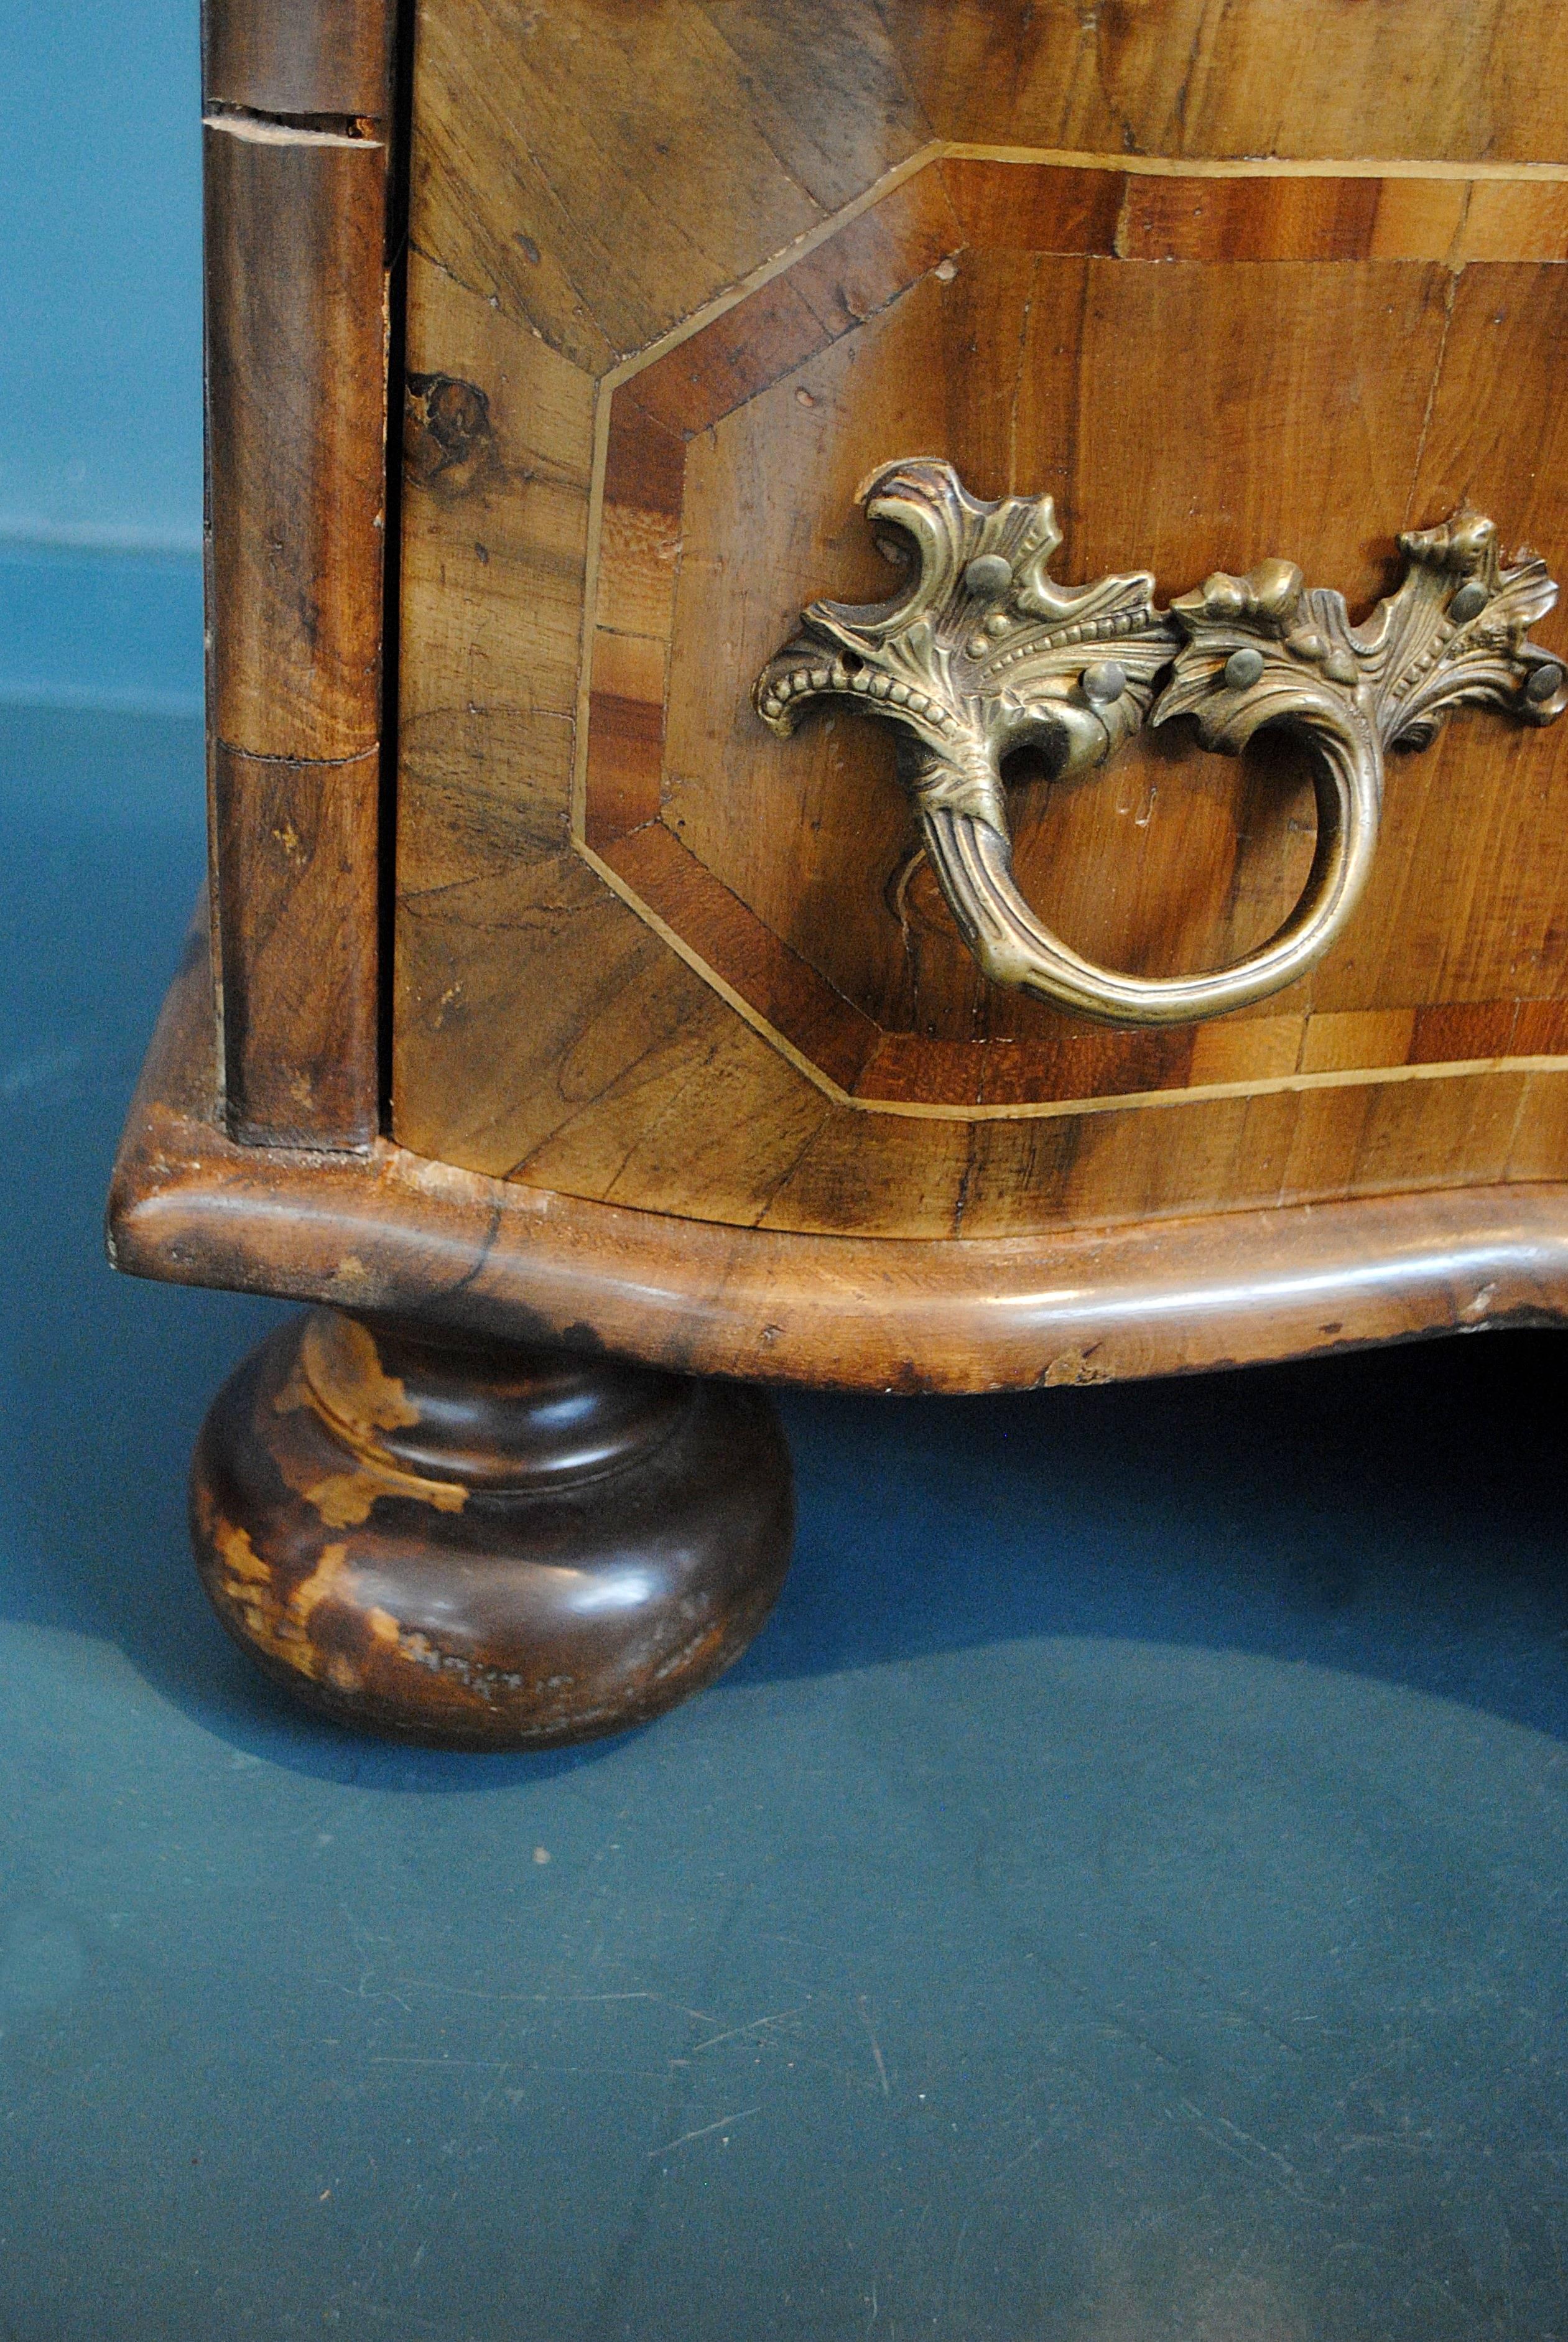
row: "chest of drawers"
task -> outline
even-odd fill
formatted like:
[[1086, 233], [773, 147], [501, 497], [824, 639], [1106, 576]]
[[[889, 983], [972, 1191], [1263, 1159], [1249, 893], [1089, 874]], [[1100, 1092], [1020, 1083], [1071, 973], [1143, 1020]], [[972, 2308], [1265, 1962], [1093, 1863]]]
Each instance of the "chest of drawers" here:
[[765, 1615], [788, 1550], [788, 1473], [761, 1383], [960, 1392], [1161, 1374], [1563, 1314], [1568, 1278], [1568, 731], [1552, 576], [1568, 558], [1568, 124], [1545, 0], [1248, 0], [1029, 6], [1001, 0], [210, 0], [206, 34], [211, 894], [132, 1111], [110, 1210], [115, 1256], [136, 1273], [289, 1294], [316, 1306], [219, 1399], [196, 1461], [195, 1542], [219, 1611], [264, 1663], [319, 1706], [379, 1728], [492, 1745], [571, 1736], [653, 1713], [723, 1666]]

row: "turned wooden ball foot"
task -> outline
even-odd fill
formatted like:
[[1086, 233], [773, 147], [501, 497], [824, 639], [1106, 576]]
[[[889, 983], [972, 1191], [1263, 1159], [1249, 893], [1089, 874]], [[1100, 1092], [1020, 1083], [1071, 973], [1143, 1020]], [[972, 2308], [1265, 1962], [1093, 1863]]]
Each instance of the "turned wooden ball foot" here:
[[786, 1568], [794, 1524], [789, 1459], [770, 1401], [752, 1391], [558, 1352], [509, 1351], [320, 1310], [282, 1328], [250, 1356], [216, 1397], [198, 1441], [192, 1473], [192, 1526], [199, 1571], [222, 1621], [262, 1667], [309, 1704], [352, 1726], [448, 1746], [516, 1748], [580, 1740], [648, 1720], [714, 1678], [753, 1638], [772, 1607]]

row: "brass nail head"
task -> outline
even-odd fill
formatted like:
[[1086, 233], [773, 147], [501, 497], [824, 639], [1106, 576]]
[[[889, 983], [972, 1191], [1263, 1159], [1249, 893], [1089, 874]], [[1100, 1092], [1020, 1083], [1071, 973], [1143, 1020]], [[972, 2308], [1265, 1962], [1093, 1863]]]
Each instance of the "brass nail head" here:
[[1121, 664], [1114, 660], [1094, 661], [1084, 668], [1081, 679], [1082, 688], [1086, 697], [1096, 704], [1108, 705], [1119, 699], [1126, 689], [1127, 675]]
[[964, 585], [970, 593], [977, 597], [991, 598], [1006, 590], [1013, 581], [1012, 565], [1002, 556], [995, 554], [982, 554], [970, 560], [964, 570]]

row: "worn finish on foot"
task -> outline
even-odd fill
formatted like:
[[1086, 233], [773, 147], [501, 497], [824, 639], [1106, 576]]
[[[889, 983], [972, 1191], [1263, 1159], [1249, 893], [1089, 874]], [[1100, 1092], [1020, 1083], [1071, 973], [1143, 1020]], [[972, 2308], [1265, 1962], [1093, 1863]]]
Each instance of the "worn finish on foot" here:
[[468, 1345], [322, 1308], [282, 1328], [253, 1353], [218, 1395], [199, 1438], [192, 1472], [192, 1526], [199, 1572], [224, 1624], [263, 1668], [310, 1704], [349, 1724], [401, 1736], [478, 1748], [544, 1746], [594, 1736], [650, 1719], [717, 1676], [758, 1632], [782, 1585], [794, 1526], [789, 1460], [770, 1402], [758, 1393], [670, 1376], [615, 1361]]

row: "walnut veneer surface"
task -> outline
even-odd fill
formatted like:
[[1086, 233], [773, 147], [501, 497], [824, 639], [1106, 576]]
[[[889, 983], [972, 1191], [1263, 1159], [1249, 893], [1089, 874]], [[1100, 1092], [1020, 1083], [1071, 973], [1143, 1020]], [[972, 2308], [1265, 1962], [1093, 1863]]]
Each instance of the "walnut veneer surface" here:
[[[1100, 13], [937, 5], [525, 7], [517, 0], [421, 0], [414, 65], [398, 792], [394, 1135], [418, 1154], [562, 1194], [749, 1227], [913, 1237], [1006, 1236], [1057, 1226], [1562, 1176], [1568, 1105], [1568, 728], [1541, 736], [1465, 716], [1423, 757], [1394, 760], [1373, 884], [1343, 944], [1293, 989], [1218, 1023], [1154, 1033], [1105, 1030], [982, 982], [919, 857], [885, 736], [850, 717], [772, 739], [749, 707], [750, 683], [808, 599], [875, 597], [889, 577], [854, 502], [858, 482], [896, 455], [945, 456], [977, 495], [1053, 492], [1065, 535], [1058, 575], [1147, 565], [1162, 598], [1277, 551], [1364, 607], [1393, 580], [1395, 534], [1472, 500], [1560, 571], [1568, 557], [1568, 447], [1553, 376], [1568, 317], [1568, 103], [1539, 67], [1549, 10], [1164, 5]], [[1299, 752], [1271, 744], [1242, 763], [1203, 753], [1185, 726], [1139, 742], [1106, 772], [1013, 792], [1020, 879], [1054, 926], [1096, 958], [1149, 974], [1212, 966], [1258, 943], [1290, 908], [1312, 856], [1313, 798]]]

